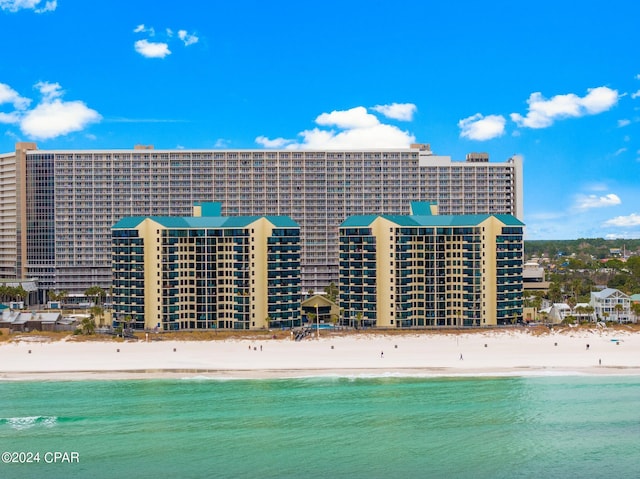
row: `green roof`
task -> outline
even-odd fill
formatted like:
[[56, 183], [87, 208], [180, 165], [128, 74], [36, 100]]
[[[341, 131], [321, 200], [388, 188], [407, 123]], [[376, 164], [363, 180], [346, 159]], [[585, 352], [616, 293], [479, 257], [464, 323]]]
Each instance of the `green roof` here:
[[432, 226], [437, 227], [452, 226], [456, 227], [469, 226], [475, 226], [485, 221], [492, 216], [508, 226], [525, 226], [522, 222], [513, 216], [504, 214], [478, 214], [474, 215], [389, 215], [367, 215], [353, 216], [346, 219], [339, 227], [357, 227], [370, 226], [373, 221], [380, 217], [388, 220], [400, 226]]
[[355, 216], [351, 216], [344, 220], [340, 227], [348, 227], [369, 226], [379, 215], [357, 215]]
[[432, 214], [431, 210], [431, 206], [437, 205], [437, 202], [431, 202], [425, 201], [421, 202], [419, 201], [411, 202], [411, 210], [413, 215], [420, 216], [431, 216]]
[[300, 226], [288, 216], [249, 216], [227, 217], [216, 216], [198, 217], [149, 216], [135, 216], [133, 217], [127, 217], [122, 219], [112, 226], [113, 229], [130, 229], [135, 228], [146, 219], [150, 219], [166, 228], [239, 228], [246, 227], [252, 223], [262, 218], [266, 218], [270, 222], [276, 227], [287, 227], [296, 228]]
[[195, 205], [201, 207], [201, 216], [205, 216], [214, 217], [222, 215], [222, 202], [195, 202]]

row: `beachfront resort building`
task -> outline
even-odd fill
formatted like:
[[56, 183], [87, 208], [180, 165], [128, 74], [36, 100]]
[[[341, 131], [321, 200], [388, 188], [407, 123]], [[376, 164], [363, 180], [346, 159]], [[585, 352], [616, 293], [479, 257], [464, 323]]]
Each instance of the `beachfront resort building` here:
[[300, 325], [301, 296], [300, 291], [300, 229], [298, 224], [287, 216], [248, 216], [222, 217], [219, 203], [201, 203], [194, 206], [194, 217], [159, 216], [123, 218], [113, 225], [111, 239], [113, 282], [113, 308], [116, 323], [137, 329], [173, 330], [222, 329], [258, 329], [273, 325], [291, 326]]
[[367, 215], [350, 217], [341, 224], [339, 230], [340, 263], [339, 278], [339, 303], [349, 324], [391, 327], [447, 326], [482, 326], [522, 322], [523, 308], [523, 223], [514, 216], [502, 214], [450, 215], [435, 215], [435, 205], [426, 203], [412, 203], [412, 215]]
[[522, 160], [516, 156], [502, 162], [491, 162], [486, 154], [469, 154], [465, 161], [452, 161], [450, 157], [435, 155], [427, 144], [416, 144], [406, 148], [346, 150], [157, 150], [150, 148], [87, 150], [38, 150], [36, 143], [17, 143], [15, 152], [0, 155], [0, 278], [37, 278], [45, 302], [47, 290], [78, 295], [94, 284], [108, 290], [111, 285], [111, 226], [122, 218], [132, 216], [188, 216], [195, 201], [217, 201], [223, 203], [223, 216], [289, 216], [300, 225], [302, 283], [303, 291], [320, 291], [332, 282], [338, 282], [338, 226], [349, 216], [367, 214], [407, 215], [411, 201], [437, 201], [441, 214], [509, 214], [523, 220]]

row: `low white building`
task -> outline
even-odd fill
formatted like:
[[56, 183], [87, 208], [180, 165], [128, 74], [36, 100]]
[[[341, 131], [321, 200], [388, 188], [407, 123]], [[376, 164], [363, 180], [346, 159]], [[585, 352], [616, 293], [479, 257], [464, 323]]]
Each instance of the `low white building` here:
[[594, 309], [594, 313], [597, 319], [603, 321], [631, 322], [632, 318], [630, 308], [630, 297], [617, 289], [607, 288], [600, 291], [591, 293], [590, 304]]
[[572, 309], [568, 304], [564, 303], [554, 303], [549, 309], [548, 313], [548, 317], [552, 323], [556, 324], [561, 322], [567, 317], [572, 315]]
[[577, 321], [582, 322], [586, 321], [593, 322], [597, 319], [596, 318], [595, 313], [592, 306], [588, 303], [577, 303], [573, 309], [573, 315]]

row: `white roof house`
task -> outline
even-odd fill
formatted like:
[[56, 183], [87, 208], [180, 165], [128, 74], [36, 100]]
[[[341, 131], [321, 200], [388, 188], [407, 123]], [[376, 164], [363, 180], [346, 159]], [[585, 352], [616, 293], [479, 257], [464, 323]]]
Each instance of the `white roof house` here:
[[568, 316], [572, 315], [572, 311], [569, 305], [565, 303], [555, 303], [549, 308], [548, 317], [552, 323], [560, 323]]
[[596, 317], [594, 311], [589, 312], [589, 308], [594, 308], [588, 303], [577, 303], [573, 309], [573, 314], [578, 321], [595, 321]]
[[607, 288], [600, 291], [591, 293], [590, 304], [594, 309], [594, 313], [599, 320], [607, 320], [621, 322], [631, 322], [632, 318], [630, 310], [630, 297], [624, 293], [616, 289], [611, 288]]

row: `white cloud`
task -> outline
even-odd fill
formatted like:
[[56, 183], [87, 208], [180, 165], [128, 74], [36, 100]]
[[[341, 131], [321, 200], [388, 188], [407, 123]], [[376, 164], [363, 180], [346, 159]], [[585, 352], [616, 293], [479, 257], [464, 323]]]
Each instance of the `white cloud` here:
[[618, 123], [618, 127], [623, 127], [627, 126], [632, 123], [631, 122], [629, 119], [621, 119], [616, 123]]
[[413, 116], [417, 110], [416, 105], [411, 103], [393, 103], [386, 105], [377, 105], [371, 108], [373, 110], [380, 113], [389, 118], [404, 121], [413, 121]]
[[640, 74], [637, 74], [635, 77], [635, 79], [640, 80]]
[[[415, 137], [408, 132], [400, 129], [395, 126], [381, 123], [376, 116], [368, 112], [365, 107], [360, 106], [347, 110], [339, 110], [321, 114], [316, 118], [315, 122], [319, 127], [302, 131], [298, 135], [302, 140], [287, 139], [281, 137], [273, 139], [263, 136], [257, 137], [255, 142], [267, 148], [307, 149], [341, 149], [364, 148], [404, 148], [415, 142]], [[330, 129], [318, 128], [320, 127], [334, 127]]]
[[5, 104], [12, 104], [17, 110], [22, 110], [27, 108], [31, 101], [28, 99], [21, 96], [14, 90], [8, 85], [0, 83], [0, 105]]
[[0, 112], [0, 123], [9, 124], [14, 124], [19, 122], [20, 120], [20, 116], [18, 112], [14, 111], [15, 112], [8, 113]]
[[596, 88], [588, 89], [587, 95], [581, 99], [580, 104], [586, 111], [586, 113], [592, 115], [601, 113], [607, 111], [616, 105], [620, 96], [617, 90], [613, 90], [607, 87], [598, 87]]
[[576, 198], [575, 208], [582, 210], [605, 207], [613, 206], [621, 204], [621, 199], [615, 194], [611, 193], [603, 196], [591, 195], [578, 195]]
[[30, 9], [37, 13], [42, 13], [50, 11], [54, 11], [57, 7], [57, 0], [50, 0], [46, 1], [38, 0], [0, 0], [0, 9], [11, 12], [16, 12], [22, 9]]
[[214, 145], [215, 148], [226, 148], [229, 146], [230, 142], [229, 140], [222, 138], [218, 138], [220, 139], [217, 139]]
[[84, 102], [80, 101], [63, 102], [58, 98], [49, 103], [41, 103], [32, 110], [28, 112], [22, 120], [20, 126], [22, 132], [35, 139], [49, 139], [84, 129], [89, 124], [99, 121], [101, 117], [96, 111], [88, 108]]
[[634, 99], [638, 98], [639, 96], [640, 98], [640, 90], [637, 90], [637, 91], [631, 94], [631, 98]]
[[624, 147], [619, 149], [614, 153], [614, 156], [618, 156], [623, 153], [627, 151], [627, 148]]
[[[172, 53], [169, 47], [169, 43], [174, 37], [174, 30], [170, 28], [165, 28], [163, 32], [165, 36], [164, 41], [151, 41], [148, 39], [137, 40], [134, 44], [135, 51], [147, 58], [164, 58]], [[199, 42], [199, 38], [194, 34], [187, 33], [187, 30], [178, 30], [177, 36], [183, 43], [185, 47]], [[135, 33], [146, 33], [150, 37], [155, 37], [157, 31], [152, 27], [148, 27], [144, 24], [140, 24], [132, 30]]]
[[171, 54], [167, 43], [159, 42], [150, 42], [144, 38], [143, 40], [136, 41], [134, 45], [136, 52], [147, 58], [163, 58]]
[[303, 147], [313, 149], [339, 149], [362, 148], [401, 148], [406, 147], [415, 142], [415, 137], [407, 132], [403, 131], [392, 125], [381, 124], [370, 127], [350, 129], [337, 133], [333, 131], [324, 131], [317, 128], [305, 131], [300, 134], [303, 139]]
[[54, 99], [61, 97], [64, 93], [59, 83], [39, 82], [35, 84], [35, 88], [38, 89], [43, 98], [43, 102], [49, 102]]
[[185, 46], [188, 46], [196, 43], [200, 40], [199, 39], [195, 34], [190, 34], [185, 30], [179, 30], [178, 32], [178, 36], [183, 42]]
[[[62, 100], [63, 92], [58, 83], [38, 82], [35, 86], [42, 96], [41, 102], [32, 109], [26, 109], [30, 101], [21, 97], [15, 92], [14, 99], [17, 95], [20, 99], [14, 106], [19, 107], [13, 112], [0, 114], [0, 122], [18, 124], [22, 132], [30, 138], [39, 139], [48, 139], [84, 129], [88, 124], [99, 121], [101, 117], [96, 111], [87, 107], [84, 102], [78, 101], [66, 102]], [[14, 91], [7, 87], [2, 91], [10, 91]]]
[[500, 136], [504, 134], [506, 121], [504, 117], [500, 115], [489, 115], [485, 117], [479, 113], [463, 119], [458, 122], [458, 126], [461, 130], [459, 137], [482, 141], [492, 139]]
[[368, 113], [365, 107], [360, 106], [348, 110], [336, 111], [335, 110], [330, 113], [323, 113], [317, 117], [315, 121], [318, 125], [325, 126], [334, 126], [345, 129], [360, 128], [368, 128], [379, 124], [379, 121], [375, 115]]
[[148, 36], [155, 36], [155, 29], [152, 27], [146, 27], [145, 24], [140, 24], [132, 31], [135, 33], [146, 33], [150, 35]]
[[615, 217], [604, 222], [602, 226], [632, 227], [635, 226], [640, 226], [640, 214], [633, 213], [628, 216], [621, 216]]
[[532, 93], [527, 101], [529, 108], [527, 115], [523, 116], [517, 113], [512, 113], [511, 118], [518, 126], [532, 128], [545, 128], [552, 125], [555, 120], [597, 114], [608, 110], [617, 104], [619, 97], [618, 91], [605, 87], [590, 88], [584, 97], [580, 97], [572, 93], [563, 95], [557, 95], [549, 99], [545, 99], [540, 92]]
[[[265, 148], [283, 148], [295, 142], [293, 140], [288, 140], [280, 137], [274, 139], [270, 139], [264, 136], [259, 136], [255, 139], [256, 143], [257, 143]], [[218, 143], [216, 141], [216, 146]]]

